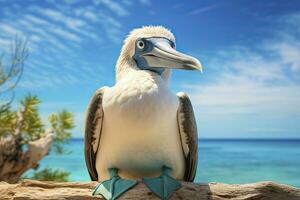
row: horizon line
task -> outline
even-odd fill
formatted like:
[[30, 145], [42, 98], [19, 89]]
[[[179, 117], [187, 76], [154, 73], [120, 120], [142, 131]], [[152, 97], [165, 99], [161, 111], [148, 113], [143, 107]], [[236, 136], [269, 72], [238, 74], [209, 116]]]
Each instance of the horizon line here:
[[[233, 138], [235, 137], [226, 138], [228, 137], [222, 137], [218, 138], [216, 137], [212, 138], [208, 138], [204, 137], [206, 138], [198, 138], [198, 140], [300, 140], [300, 137], [272, 137], [256, 138], [247, 138], [245, 137], [246, 138], [239, 137]], [[84, 137], [72, 137], [71, 140], [73, 139], [77, 140], [82, 139], [83, 141]]]

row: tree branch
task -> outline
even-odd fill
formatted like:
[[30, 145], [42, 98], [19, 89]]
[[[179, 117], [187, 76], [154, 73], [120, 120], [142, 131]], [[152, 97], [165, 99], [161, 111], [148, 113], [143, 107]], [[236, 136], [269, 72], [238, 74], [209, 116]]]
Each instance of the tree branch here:
[[0, 179], [8, 182], [13, 183], [19, 180], [22, 174], [29, 169], [33, 169], [37, 168], [40, 160], [48, 154], [50, 150], [52, 145], [53, 139], [52, 129], [48, 129], [44, 135], [41, 138], [34, 141], [30, 141], [28, 144], [28, 150], [24, 152], [19, 149], [20, 145], [18, 143], [17, 138], [13, 137], [4, 138], [0, 138]]
[[16, 35], [15, 39], [11, 44], [11, 62], [9, 66], [10, 67], [7, 67], [2, 64], [2, 60], [4, 56], [4, 54], [1, 55], [0, 58], [0, 98], [4, 93], [11, 92], [11, 94], [9, 100], [2, 102], [0, 106], [0, 114], [4, 112], [7, 109], [14, 99], [15, 95], [14, 90], [15, 88], [18, 84], [23, 74], [24, 68], [24, 63], [28, 56], [28, 51], [27, 44], [28, 46], [28, 41], [27, 39], [23, 40], [21, 37], [21, 39]]

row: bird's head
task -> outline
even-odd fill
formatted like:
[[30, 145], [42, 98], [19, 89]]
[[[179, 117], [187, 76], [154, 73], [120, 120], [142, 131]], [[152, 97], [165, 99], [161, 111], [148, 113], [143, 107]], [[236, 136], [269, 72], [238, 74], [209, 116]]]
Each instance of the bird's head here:
[[132, 30], [125, 40], [117, 65], [117, 80], [119, 80], [125, 75], [129, 72], [133, 70], [147, 70], [161, 75], [164, 79], [168, 79], [170, 75], [170, 70], [173, 69], [198, 70], [202, 71], [202, 67], [199, 61], [195, 58], [185, 54], [181, 53], [176, 50], [175, 38], [173, 34], [167, 29], [161, 26], [148, 26], [140, 28]]

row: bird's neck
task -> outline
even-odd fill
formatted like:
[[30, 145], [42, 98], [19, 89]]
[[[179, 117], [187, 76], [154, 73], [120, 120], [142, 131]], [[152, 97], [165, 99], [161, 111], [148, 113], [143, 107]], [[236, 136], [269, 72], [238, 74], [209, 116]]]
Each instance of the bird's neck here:
[[163, 85], [167, 86], [168, 85], [166, 81], [158, 74], [154, 72], [147, 70], [130, 70], [132, 71], [128, 71], [121, 79], [116, 82], [119, 83], [123, 83], [136, 84], [140, 85], [141, 89], [144, 85], [150, 84], [159, 85], [163, 86]]
[[161, 74], [148, 70], [142, 70], [138, 68], [136, 63], [133, 59], [119, 58], [116, 68], [116, 82], [118, 82], [125, 77], [130, 76], [130, 74], [134, 74], [138, 73], [143, 74], [148, 74], [151, 76], [156, 76], [162, 79], [165, 84], [168, 84], [170, 76], [170, 70], [165, 70], [165, 72]]
[[138, 70], [138, 69], [134, 60], [127, 59], [123, 58], [119, 58], [118, 63], [117, 61], [116, 72], [116, 82], [118, 82], [122, 79], [130, 74], [136, 72], [134, 71]]

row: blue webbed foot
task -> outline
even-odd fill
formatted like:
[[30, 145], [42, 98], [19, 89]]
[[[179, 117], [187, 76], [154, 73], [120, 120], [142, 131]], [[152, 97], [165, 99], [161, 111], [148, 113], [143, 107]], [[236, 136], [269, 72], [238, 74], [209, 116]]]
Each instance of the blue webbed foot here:
[[105, 199], [110, 200], [115, 200], [119, 197], [124, 193], [133, 187], [137, 184], [137, 181], [133, 180], [125, 180], [118, 176], [118, 169], [112, 168], [113, 169], [109, 169], [110, 177], [112, 177], [108, 180], [104, 181], [98, 185], [96, 187], [93, 192], [93, 195], [98, 195], [98, 194], [102, 195]]
[[175, 191], [181, 187], [181, 183], [170, 176], [171, 169], [164, 166], [162, 175], [156, 178], [144, 178], [143, 180], [144, 182], [151, 191], [159, 197], [164, 200], [168, 199], [172, 194]]

